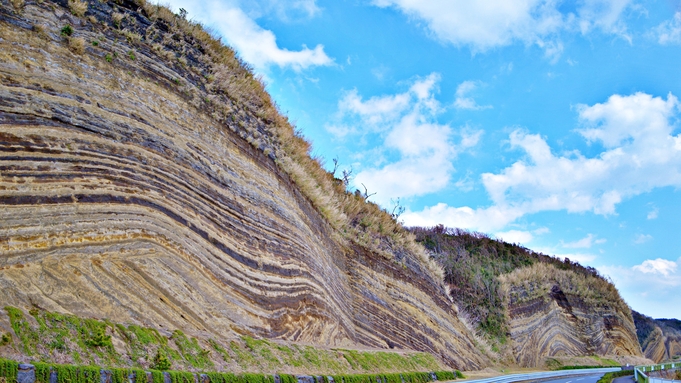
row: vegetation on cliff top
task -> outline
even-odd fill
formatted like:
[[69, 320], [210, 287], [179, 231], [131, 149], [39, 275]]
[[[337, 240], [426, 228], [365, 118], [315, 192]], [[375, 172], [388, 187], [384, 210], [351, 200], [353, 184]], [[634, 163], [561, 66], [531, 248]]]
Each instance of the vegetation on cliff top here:
[[477, 329], [491, 341], [505, 343], [508, 329], [505, 315], [504, 298], [501, 275], [508, 284], [528, 284], [558, 279], [565, 283], [564, 288], [583, 295], [614, 302], [622, 302], [614, 286], [591, 267], [585, 267], [568, 259], [563, 260], [527, 249], [519, 245], [493, 239], [485, 234], [438, 226], [431, 228], [410, 228], [417, 240], [430, 250], [434, 258], [444, 269], [446, 283], [448, 283], [451, 295], [470, 322], [477, 323]]
[[227, 345], [212, 339], [201, 339], [188, 336], [176, 329], [168, 336], [162, 335], [158, 330], [134, 325], [115, 324], [106, 320], [84, 319], [76, 316], [32, 309], [28, 316], [18, 308], [7, 306], [5, 311], [18, 341], [10, 341], [0, 347], [0, 355], [16, 355], [24, 360], [58, 363], [69, 363], [123, 368], [164, 370], [175, 369], [194, 371], [235, 371], [273, 373], [279, 371], [298, 373], [319, 373], [330, 374], [434, 371], [443, 368], [431, 354], [423, 353], [373, 352], [342, 349], [321, 349], [303, 345], [285, 345], [246, 336], [231, 340]]

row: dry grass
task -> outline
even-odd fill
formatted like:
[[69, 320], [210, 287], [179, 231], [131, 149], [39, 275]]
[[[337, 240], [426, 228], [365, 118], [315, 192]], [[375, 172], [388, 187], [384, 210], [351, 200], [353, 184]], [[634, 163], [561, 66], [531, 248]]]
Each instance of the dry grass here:
[[[597, 307], [610, 307], [615, 308], [625, 313], [630, 312], [630, 309], [622, 299], [616, 287], [605, 279], [573, 272], [569, 270], [561, 270], [550, 264], [538, 262], [528, 267], [518, 269], [509, 274], [500, 276], [501, 288], [502, 295], [508, 300], [519, 301], [524, 301], [540, 297], [547, 297], [553, 286], [558, 285], [564, 293], [578, 296], [588, 304]], [[514, 293], [516, 289], [524, 291], [528, 295], [521, 297]]]
[[117, 12], [113, 12], [111, 16], [112, 20], [114, 24], [117, 28], [120, 28], [122, 21], [125, 17], [125, 15], [121, 13]]
[[24, 0], [11, 0], [11, 2], [15, 10], [18, 12], [22, 11], [25, 4]]
[[78, 0], [68, 0], [68, 5], [71, 12], [73, 14], [76, 16], [80, 17], [84, 16], [84, 15], [88, 8], [88, 4], [86, 1]]
[[142, 36], [139, 34], [131, 31], [125, 30], [124, 29], [123, 34], [129, 43], [134, 44], [139, 44], [142, 40]]
[[85, 40], [81, 37], [73, 37], [69, 38], [69, 49], [75, 53], [81, 55], [85, 52]]
[[49, 37], [47, 30], [47, 29], [44, 25], [40, 24], [36, 24], [33, 26], [33, 30], [37, 33], [40, 38], [44, 39], [48, 39]]

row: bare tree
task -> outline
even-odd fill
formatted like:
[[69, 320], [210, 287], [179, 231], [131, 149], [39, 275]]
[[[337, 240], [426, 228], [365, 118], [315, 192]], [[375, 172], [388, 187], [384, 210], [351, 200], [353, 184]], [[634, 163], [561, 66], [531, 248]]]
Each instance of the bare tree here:
[[391, 215], [393, 219], [398, 220], [401, 215], [405, 212], [406, 208], [406, 207], [401, 204], [401, 201], [399, 197], [395, 199], [391, 199], [391, 203], [392, 207]]
[[377, 194], [376, 192], [369, 194], [367, 189], [365, 185], [363, 183], [361, 184], [364, 188], [363, 198], [366, 200], [370, 197]]

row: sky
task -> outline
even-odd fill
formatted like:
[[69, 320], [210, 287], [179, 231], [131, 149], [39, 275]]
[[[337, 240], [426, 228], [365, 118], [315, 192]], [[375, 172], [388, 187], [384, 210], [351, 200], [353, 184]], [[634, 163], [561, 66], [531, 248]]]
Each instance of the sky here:
[[390, 211], [397, 205], [406, 208], [400, 219], [408, 226], [442, 225], [477, 231], [548, 254], [568, 258], [593, 267], [612, 279], [625, 300], [635, 310], [656, 318], [681, 318], [681, 163], [681, 1], [675, 0], [328, 0], [170, 0], [173, 10], [186, 9], [189, 18], [211, 28], [265, 79], [268, 90], [280, 108], [313, 145], [313, 151], [331, 171], [336, 158], [340, 169], [353, 172], [352, 186], [373, 195], [371, 199]]

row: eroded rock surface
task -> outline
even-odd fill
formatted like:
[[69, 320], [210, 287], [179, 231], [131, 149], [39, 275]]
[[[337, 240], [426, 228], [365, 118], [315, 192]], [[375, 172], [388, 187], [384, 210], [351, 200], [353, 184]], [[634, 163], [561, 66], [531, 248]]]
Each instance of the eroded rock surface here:
[[641, 356], [641, 350], [636, 338], [634, 325], [629, 308], [620, 297], [612, 285], [599, 278], [582, 276], [567, 270], [559, 270], [550, 265], [538, 264], [525, 269], [520, 269], [506, 276], [502, 276], [508, 311], [510, 335], [514, 355], [518, 364], [530, 367], [542, 366], [546, 357], [560, 357], [598, 355], [606, 357], [627, 355], [634, 356]]
[[645, 356], [657, 363], [669, 360], [676, 359], [681, 356], [681, 321], [674, 319], [654, 319], [632, 310], [633, 317], [635, 322], [638, 339]]
[[[178, 60], [170, 60], [149, 45], [154, 41], [171, 43], [179, 38], [138, 11], [135, 2], [107, 3], [92, 0], [83, 18], [70, 14], [66, 1], [27, 2], [18, 8], [3, 0], [0, 10], [0, 274], [0, 302], [18, 307], [37, 308], [159, 328], [181, 329], [190, 334], [207, 333], [221, 338], [244, 334], [334, 346], [396, 347], [431, 352], [453, 367], [475, 369], [486, 363], [465, 327], [459, 322], [441, 284], [411, 254], [403, 255], [400, 262], [373, 253], [338, 236], [274, 161], [277, 143], [267, 129], [268, 121], [237, 102], [229, 106], [233, 112], [225, 117], [210, 112], [206, 80], [185, 68], [201, 61], [191, 44]], [[138, 35], [125, 34], [112, 22], [114, 13], [126, 14], [125, 24], [133, 20]], [[76, 31], [71, 38], [59, 34], [67, 23]], [[85, 44], [81, 51], [74, 38], [82, 38]]]

